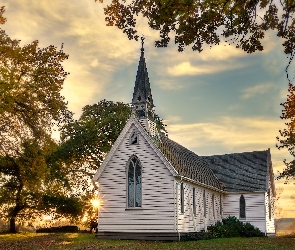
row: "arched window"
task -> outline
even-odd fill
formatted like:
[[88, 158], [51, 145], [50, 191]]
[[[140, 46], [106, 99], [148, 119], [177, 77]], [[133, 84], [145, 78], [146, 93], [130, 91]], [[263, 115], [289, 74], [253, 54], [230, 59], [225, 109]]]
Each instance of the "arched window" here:
[[143, 206], [142, 205], [142, 168], [140, 163], [137, 157], [133, 156], [129, 162], [129, 164], [127, 174], [128, 174], [127, 179], [128, 183], [127, 184], [127, 198], [128, 208], [139, 207]]
[[246, 206], [245, 199], [243, 195], [241, 195], [240, 198], [240, 203], [239, 201], [240, 205], [240, 218], [246, 218]]

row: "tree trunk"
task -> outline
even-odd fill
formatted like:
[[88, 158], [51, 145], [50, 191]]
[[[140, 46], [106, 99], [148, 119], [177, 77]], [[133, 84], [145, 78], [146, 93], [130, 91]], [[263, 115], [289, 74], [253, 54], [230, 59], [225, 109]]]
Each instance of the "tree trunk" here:
[[10, 219], [10, 223], [9, 232], [12, 233], [16, 233], [17, 232], [16, 229], [15, 221], [15, 217], [11, 217]]
[[11, 211], [9, 214], [10, 222], [9, 232], [12, 233], [17, 233], [16, 228], [16, 223], [15, 225], [16, 218], [20, 211], [21, 211], [25, 208], [25, 204], [22, 202], [21, 195], [22, 190], [23, 186], [23, 184], [20, 179], [20, 184], [17, 189], [16, 197], [15, 202], [15, 206]]

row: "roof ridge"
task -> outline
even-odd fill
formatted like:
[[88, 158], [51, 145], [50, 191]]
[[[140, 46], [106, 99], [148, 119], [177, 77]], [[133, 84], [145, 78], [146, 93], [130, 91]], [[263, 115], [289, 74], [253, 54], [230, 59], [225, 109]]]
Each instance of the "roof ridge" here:
[[221, 154], [211, 155], [199, 156], [202, 157], [208, 157], [219, 156], [234, 155], [248, 154], [249, 152], [249, 154], [252, 153], [257, 153], [268, 152], [268, 148], [267, 150], [259, 150], [253, 151], [239, 152], [231, 153]]

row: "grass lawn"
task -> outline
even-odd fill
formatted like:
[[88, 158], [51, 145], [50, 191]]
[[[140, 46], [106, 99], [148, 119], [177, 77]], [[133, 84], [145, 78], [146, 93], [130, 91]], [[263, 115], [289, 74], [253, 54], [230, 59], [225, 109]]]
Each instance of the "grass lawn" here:
[[85, 249], [89, 250], [94, 249], [138, 249], [142, 250], [165, 249], [198, 249], [211, 250], [216, 249], [220, 250], [227, 249], [225, 250], [250, 249], [271, 249], [275, 250], [280, 249], [284, 249], [288, 250], [295, 249], [295, 238], [285, 238], [281, 237], [273, 238], [238, 238], [218, 239], [197, 241], [179, 242], [156, 242], [144, 241], [122, 240], [97, 240], [93, 234], [81, 233], [69, 233], [47, 234], [25, 233], [21, 233], [17, 234], [4, 234], [0, 235], [0, 250], [19, 250], [28, 249], [32, 250], [51, 249]]

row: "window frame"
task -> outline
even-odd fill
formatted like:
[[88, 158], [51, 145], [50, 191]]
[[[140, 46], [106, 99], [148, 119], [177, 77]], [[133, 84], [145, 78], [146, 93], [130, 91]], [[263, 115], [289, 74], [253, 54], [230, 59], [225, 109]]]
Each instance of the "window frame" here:
[[220, 215], [222, 218], [223, 210], [222, 197], [221, 193], [220, 195]]
[[[126, 168], [126, 209], [141, 209], [142, 207], [142, 165], [139, 159], [136, 155], [132, 155], [129, 159]], [[130, 200], [130, 195], [131, 197], [130, 190], [130, 183], [129, 172], [131, 165], [129, 164], [132, 164], [133, 168], [133, 176], [131, 181], [133, 184], [133, 188], [132, 193], [133, 191], [132, 198], [131, 202]], [[140, 174], [140, 182], [139, 182], [137, 187], [137, 183], [134, 184], [136, 176], [139, 173], [135, 172], [139, 169], [137, 167], [139, 166]], [[138, 206], [137, 203], [137, 199], [139, 196], [139, 200], [140, 204]], [[137, 195], [138, 190], [140, 193], [138, 197]]]
[[204, 218], [206, 218], [207, 214], [207, 206], [205, 189], [204, 188], [203, 195], [203, 208]]
[[215, 196], [213, 192], [212, 197], [212, 210], [213, 218], [215, 219], [216, 216], [215, 211]]
[[[129, 141], [129, 145], [138, 145], [139, 143], [139, 134], [137, 130], [135, 128], [130, 134]], [[133, 142], [133, 135], [136, 139], [136, 142]]]
[[196, 192], [195, 187], [193, 187], [193, 203], [192, 201], [193, 209], [193, 214], [196, 215], [196, 194], [195, 190]]
[[180, 202], [181, 212], [183, 215], [184, 211], [184, 187], [183, 182], [181, 182], [180, 187]]
[[240, 197], [239, 202], [239, 218], [242, 219], [246, 219], [246, 201], [244, 196], [243, 193]]

